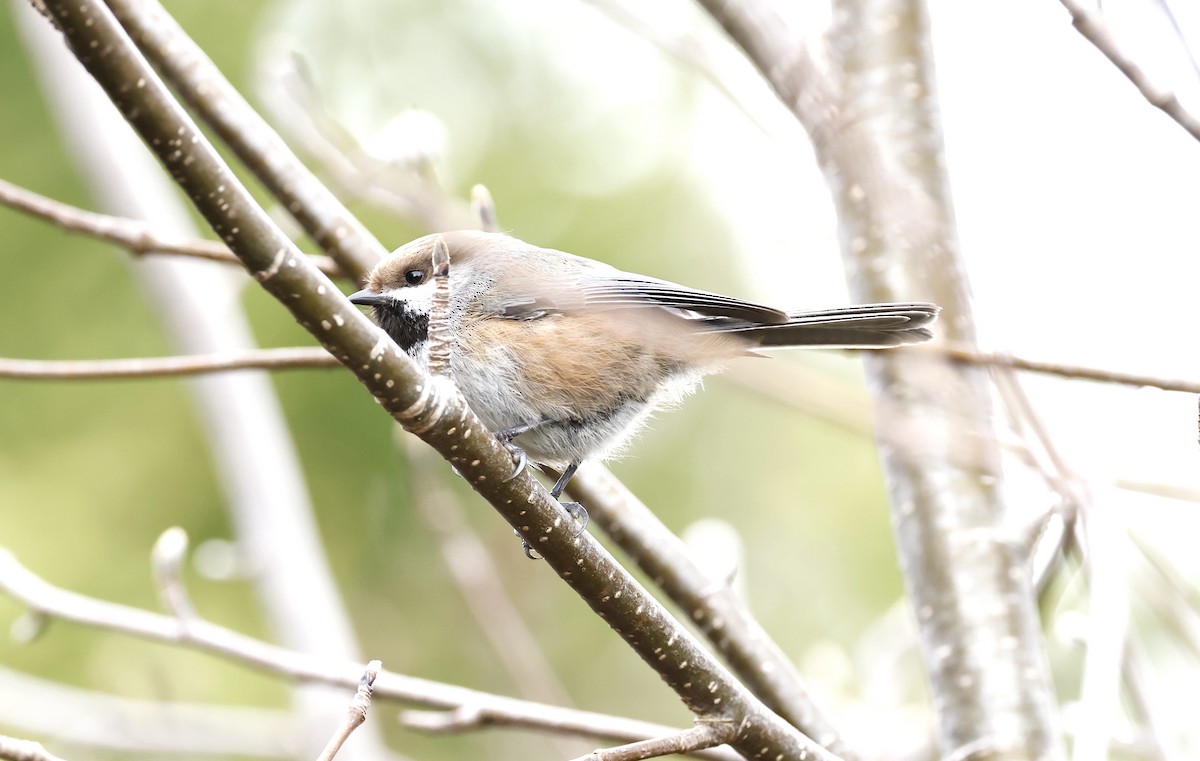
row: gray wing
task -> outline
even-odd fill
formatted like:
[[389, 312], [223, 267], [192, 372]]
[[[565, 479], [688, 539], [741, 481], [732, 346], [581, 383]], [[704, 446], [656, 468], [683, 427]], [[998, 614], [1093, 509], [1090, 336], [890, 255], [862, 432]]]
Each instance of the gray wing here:
[[657, 308], [690, 312], [695, 317], [723, 318], [757, 324], [785, 324], [789, 318], [788, 314], [780, 310], [732, 297], [691, 288], [670, 282], [618, 272], [589, 277], [557, 289], [547, 288], [536, 294], [511, 295], [504, 301], [501, 316], [516, 319], [536, 319], [549, 313], [578, 311], [584, 309], [611, 310]]
[[732, 297], [690, 288], [673, 283], [650, 278], [626, 275], [622, 273], [614, 276], [594, 278], [581, 283], [580, 289], [586, 306], [607, 309], [655, 307], [684, 310], [711, 317], [724, 317], [764, 324], [782, 324], [788, 322], [788, 315], [780, 310]]

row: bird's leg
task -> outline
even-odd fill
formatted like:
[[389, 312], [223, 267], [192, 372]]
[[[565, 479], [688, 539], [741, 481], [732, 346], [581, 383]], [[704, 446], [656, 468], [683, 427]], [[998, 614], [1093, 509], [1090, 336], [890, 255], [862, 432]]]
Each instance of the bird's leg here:
[[513, 439], [520, 435], [537, 428], [541, 423], [536, 424], [524, 424], [504, 429], [495, 433], [496, 437], [509, 451], [514, 463], [514, 470], [504, 481], [510, 481], [523, 471], [527, 463], [527, 456], [524, 450], [513, 443]]
[[562, 472], [550, 491], [552, 497], [557, 500], [561, 495], [565, 489], [566, 485], [577, 471], [581, 463], [580, 461], [573, 461]]
[[[551, 496], [558, 500], [568, 483], [580, 466], [581, 461], [572, 461], [563, 471], [550, 491]], [[581, 524], [576, 532], [576, 536], [585, 529], [589, 520], [587, 511], [579, 502], [560, 502], [560, 504], [577, 523]]]

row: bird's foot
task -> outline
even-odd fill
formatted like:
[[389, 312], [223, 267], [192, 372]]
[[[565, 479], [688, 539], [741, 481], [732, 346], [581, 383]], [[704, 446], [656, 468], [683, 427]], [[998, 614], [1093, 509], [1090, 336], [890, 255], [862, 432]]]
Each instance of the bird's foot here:
[[[559, 504], [578, 525], [572, 535], [573, 539], [585, 530], [589, 521], [589, 517], [585, 508], [579, 502], [559, 502]], [[521, 538], [522, 548], [526, 557], [532, 560], [542, 559], [532, 547], [527, 540], [514, 529], [514, 534]]]

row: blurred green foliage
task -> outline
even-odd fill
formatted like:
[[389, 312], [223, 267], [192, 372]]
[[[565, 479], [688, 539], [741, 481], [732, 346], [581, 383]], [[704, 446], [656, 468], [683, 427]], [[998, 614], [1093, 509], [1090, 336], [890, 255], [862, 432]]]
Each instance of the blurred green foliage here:
[[[447, 193], [464, 198], [471, 183], [484, 182], [496, 197], [503, 225], [523, 238], [702, 287], [741, 293], [732, 264], [736, 253], [724, 219], [688, 168], [687, 134], [701, 80], [663, 59], [659, 73], [666, 95], [651, 112], [619, 102], [598, 106], [574, 64], [560, 71], [535, 35], [494, 23], [484, 3], [268, 4], [231, 0], [165, 3], [234, 83], [253, 97], [254, 41], [267, 31], [290, 27], [334, 113], [346, 113], [349, 125], [369, 123], [380, 111], [418, 107], [447, 118]], [[748, 601], [787, 652], [798, 661], [814, 643], [830, 641], [850, 651], [861, 631], [901, 593], [877, 463], [870, 440], [806, 418], [718, 379], [680, 410], [663, 414], [615, 470], [674, 530], [709, 515], [729, 521], [743, 535]], [[62, 586], [109, 600], [156, 608], [148, 571], [148, 549], [167, 526], [183, 526], [196, 544], [232, 533], [185, 381], [36, 382], [0, 380], [0, 542], [39, 574]], [[273, 378], [297, 444], [336, 578], [356, 621], [363, 653], [398, 671], [512, 695], [513, 687], [472, 621], [421, 518], [410, 509], [406, 468], [392, 445], [392, 424], [349, 375], [335, 370], [282, 373]], [[131, 271], [129, 255], [0, 208], [0, 357], [75, 358], [166, 355], [172, 348]], [[687, 716], [667, 689], [542, 564], [525, 561], [509, 529], [445, 470], [547, 656], [581, 707], [678, 724]], [[137, 697], [282, 705], [285, 685], [210, 657], [57, 623], [29, 645], [0, 638], [0, 664], [69, 683]], [[59, 139], [9, 10], [0, 13], [0, 177], [59, 199], [94, 209], [95, 203]], [[266, 637], [258, 603], [246, 582], [216, 582], [188, 571], [191, 592], [202, 615], [246, 633]], [[450, 758], [487, 749], [489, 758], [525, 757], [531, 740], [518, 733], [433, 739], [402, 732], [386, 717], [382, 723], [405, 751], [422, 758]], [[312, 344], [276, 303], [250, 285], [244, 301], [262, 345]], [[355, 207], [387, 246], [398, 245], [422, 230], [360, 204]], [[626, 151], [652, 158], [601, 189], [589, 186], [586, 174]], [[816, 361], [851, 384], [862, 383], [850, 360], [783, 356], [774, 361]], [[8, 627], [22, 612], [10, 599], [0, 597], [0, 625]], [[347, 26], [313, 37], [313, 28], [340, 16]], [[470, 131], [462, 123], [483, 115], [488, 124]], [[468, 157], [456, 154], [460, 132]]]

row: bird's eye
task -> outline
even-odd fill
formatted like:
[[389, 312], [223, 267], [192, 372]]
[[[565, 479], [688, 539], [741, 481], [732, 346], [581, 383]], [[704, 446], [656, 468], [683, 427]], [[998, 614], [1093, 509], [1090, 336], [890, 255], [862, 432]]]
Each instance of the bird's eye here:
[[422, 283], [425, 278], [425, 271], [418, 269], [413, 269], [405, 272], [405, 280], [408, 285], [414, 286]]

